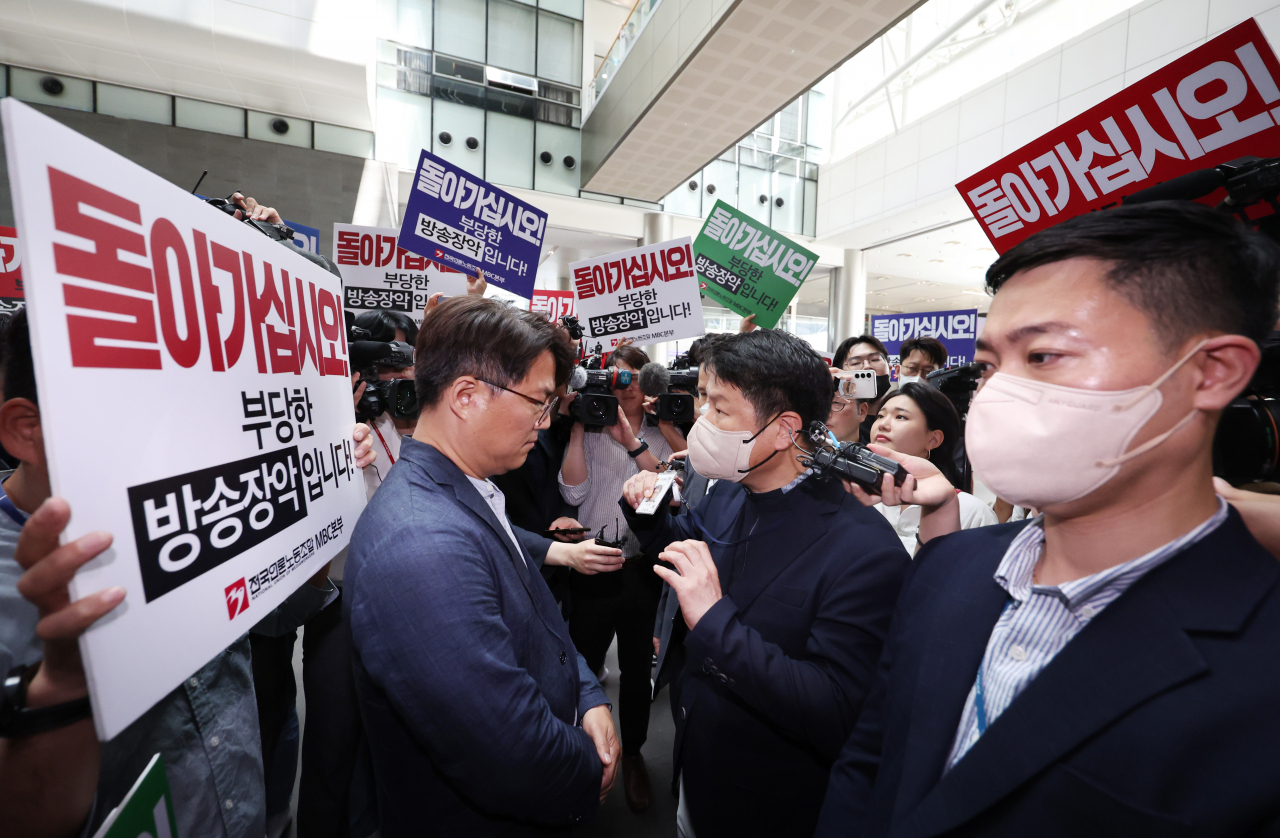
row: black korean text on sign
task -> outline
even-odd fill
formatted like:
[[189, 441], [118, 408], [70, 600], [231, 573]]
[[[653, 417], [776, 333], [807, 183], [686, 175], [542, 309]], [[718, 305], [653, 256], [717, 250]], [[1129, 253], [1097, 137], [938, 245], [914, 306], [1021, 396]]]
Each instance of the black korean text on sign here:
[[298, 447], [290, 447], [129, 488], [128, 493], [146, 601], [150, 602], [230, 560], [303, 519], [307, 516], [306, 496], [302, 488]]

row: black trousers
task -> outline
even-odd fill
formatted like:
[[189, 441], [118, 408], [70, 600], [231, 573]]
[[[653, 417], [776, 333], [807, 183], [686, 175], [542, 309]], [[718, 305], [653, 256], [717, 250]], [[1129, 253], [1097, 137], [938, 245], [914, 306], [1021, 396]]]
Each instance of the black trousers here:
[[361, 754], [363, 732], [352, 670], [352, 644], [349, 630], [344, 622], [341, 596], [309, 620], [303, 633], [303, 681], [306, 709], [302, 750], [297, 829], [298, 838], [359, 838], [377, 829], [376, 812], [372, 811], [371, 794], [363, 794], [358, 780], [353, 788], [353, 778], [361, 768], [370, 769], [366, 755]]
[[619, 716], [623, 753], [637, 756], [647, 738], [650, 710], [653, 643], [653, 630], [662, 581], [652, 570], [653, 562], [637, 558], [628, 560], [622, 569], [611, 573], [588, 576], [574, 573], [571, 582], [570, 636], [579, 652], [583, 655], [592, 671], [599, 671], [613, 637], [617, 634], [619, 667]]

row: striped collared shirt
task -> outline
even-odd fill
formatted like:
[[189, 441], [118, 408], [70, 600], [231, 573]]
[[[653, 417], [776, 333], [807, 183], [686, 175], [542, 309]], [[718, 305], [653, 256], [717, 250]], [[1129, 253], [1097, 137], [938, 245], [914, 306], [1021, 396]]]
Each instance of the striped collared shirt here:
[[[1044, 549], [1043, 515], [1031, 522], [1011, 543], [995, 573], [994, 580], [1009, 593], [1009, 602], [993, 629], [981, 665], [986, 720], [989, 726], [1086, 625], [1141, 577], [1215, 530], [1227, 517], [1228, 505], [1220, 497], [1218, 511], [1195, 529], [1145, 555], [1097, 573], [1053, 587], [1034, 584], [1032, 575]], [[975, 684], [967, 698], [947, 764], [949, 771], [980, 738]]]

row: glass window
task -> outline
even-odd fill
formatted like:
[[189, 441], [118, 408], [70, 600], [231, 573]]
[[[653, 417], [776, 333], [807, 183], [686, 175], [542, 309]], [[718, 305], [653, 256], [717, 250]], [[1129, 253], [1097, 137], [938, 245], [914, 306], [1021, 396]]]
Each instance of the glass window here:
[[488, 0], [488, 64], [517, 72], [532, 75], [536, 74], [535, 53], [537, 18], [535, 9], [509, 0]]
[[782, 140], [793, 143], [801, 143], [800, 118], [800, 100], [797, 99], [786, 106], [778, 115], [778, 137]]
[[582, 84], [582, 26], [580, 22], [540, 11], [538, 27], [538, 53], [537, 76], [577, 86]]
[[476, 0], [435, 0], [434, 28], [436, 34], [434, 47], [439, 51], [455, 56], [485, 63], [485, 35], [486, 29], [485, 4]]
[[402, 44], [430, 49], [432, 45], [432, 0], [398, 0], [397, 7], [396, 33], [393, 39]]
[[582, 20], [584, 16], [584, 4], [583, 0], [539, 0], [538, 4], [540, 8], [563, 15], [578, 20]]

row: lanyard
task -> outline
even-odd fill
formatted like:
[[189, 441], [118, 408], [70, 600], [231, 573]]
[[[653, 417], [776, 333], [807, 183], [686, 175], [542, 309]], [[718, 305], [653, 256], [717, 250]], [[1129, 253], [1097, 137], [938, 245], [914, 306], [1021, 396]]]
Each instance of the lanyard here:
[[[984, 654], [984, 660], [980, 662], [975, 685], [975, 706], [977, 727], [979, 737], [986, 733], [988, 726], [988, 717], [986, 708], [983, 671], [985, 660]], [[1006, 605], [1002, 613], [1001, 618], [1013, 605], [1014, 601], [1011, 599]]]
[[18, 509], [4, 491], [2, 485], [0, 485], [0, 511], [2, 511], [21, 527], [25, 524], [29, 516], [25, 513]]
[[391, 465], [394, 465], [395, 461], [394, 455], [390, 451], [385, 439], [376, 425], [371, 425], [371, 426], [377, 435], [390, 461]]

